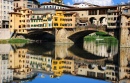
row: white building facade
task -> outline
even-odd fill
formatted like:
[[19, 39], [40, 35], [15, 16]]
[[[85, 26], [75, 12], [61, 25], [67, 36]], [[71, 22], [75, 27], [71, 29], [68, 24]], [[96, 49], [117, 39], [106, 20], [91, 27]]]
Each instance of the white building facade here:
[[0, 54], [0, 83], [8, 83], [13, 81], [13, 70], [9, 69], [8, 68], [9, 61], [8, 60], [8, 54]]
[[7, 13], [12, 12], [13, 12], [13, 0], [0, 0], [0, 28], [9, 28], [9, 14]]
[[53, 3], [49, 2], [44, 2], [46, 3], [42, 3], [40, 7], [41, 8], [51, 10], [60, 9], [64, 9], [75, 8], [75, 7], [62, 4]]
[[38, 8], [39, 6], [39, 2], [36, 0], [14, 0], [14, 8], [24, 7], [27, 8]]
[[73, 6], [78, 8], [82, 8], [93, 7], [98, 7], [98, 5], [91, 4], [86, 2], [82, 2], [84, 3], [74, 3]]

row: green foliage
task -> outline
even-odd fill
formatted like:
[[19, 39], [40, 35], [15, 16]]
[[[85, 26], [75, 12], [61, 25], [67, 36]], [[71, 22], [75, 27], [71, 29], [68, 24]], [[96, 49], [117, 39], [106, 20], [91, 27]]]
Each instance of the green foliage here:
[[6, 40], [0, 40], [1, 45], [2, 44], [9, 43], [28, 43], [30, 41], [26, 39], [8, 39]]
[[11, 39], [7, 42], [10, 43], [28, 43], [29, 41], [30, 40], [22, 39]]
[[0, 40], [0, 43], [4, 44], [9, 42], [6, 40]]
[[88, 41], [95, 41], [97, 39], [104, 39], [102, 40], [98, 41], [103, 43], [106, 42], [118, 42], [118, 40], [114, 37], [113, 37], [108, 34], [104, 32], [95, 32], [95, 35], [91, 35], [87, 36], [84, 37], [84, 41], [90, 42]]
[[110, 35], [104, 32], [96, 32], [94, 33], [98, 36], [110, 36]]

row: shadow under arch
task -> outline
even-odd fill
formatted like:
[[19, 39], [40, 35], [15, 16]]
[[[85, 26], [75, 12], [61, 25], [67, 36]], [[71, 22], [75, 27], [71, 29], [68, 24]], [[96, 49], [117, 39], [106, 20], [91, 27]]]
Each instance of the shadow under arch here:
[[97, 20], [95, 17], [91, 17], [89, 20], [91, 24], [94, 24], [94, 21]]
[[[26, 44], [21, 48], [28, 49], [28, 53], [34, 55], [41, 55], [54, 57], [54, 50], [55, 46], [54, 43], [49, 42], [51, 43], [46, 42], [48, 43], [45, 42], [43, 43], [32, 43]], [[48, 55], [48, 53], [49, 53], [49, 54]]]
[[90, 33], [97, 32], [96, 30], [84, 30], [86, 31], [82, 31], [75, 33], [68, 37], [68, 38], [74, 42], [75, 43], [83, 43], [84, 37], [90, 34]]
[[[92, 33], [99, 32], [105, 32], [107, 34], [103, 36], [113, 36], [111, 35], [110, 35], [106, 32], [105, 31], [91, 30], [83, 30], [85, 31], [80, 31], [69, 36], [68, 38], [74, 42], [75, 44], [79, 43], [83, 43], [84, 39], [84, 37]], [[117, 39], [114, 35], [113, 37], [115, 37]]]
[[102, 17], [98, 20], [100, 20], [100, 24], [104, 25], [108, 25], [106, 23], [106, 17]]
[[32, 40], [36, 40], [47, 41], [55, 42], [55, 35], [51, 33], [45, 31], [39, 30], [35, 30], [37, 31], [32, 31], [27, 34], [23, 35], [25, 38], [28, 38]]
[[101, 57], [90, 53], [86, 51], [82, 48], [81, 49], [79, 45], [74, 45], [69, 48], [67, 49], [76, 56], [86, 59], [91, 60], [99, 60], [102, 59], [100, 60], [105, 59], [105, 57]]

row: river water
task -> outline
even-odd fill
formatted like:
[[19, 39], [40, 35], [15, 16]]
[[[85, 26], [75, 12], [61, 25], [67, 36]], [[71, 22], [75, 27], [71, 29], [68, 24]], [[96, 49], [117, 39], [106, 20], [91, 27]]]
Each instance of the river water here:
[[48, 43], [46, 42], [41, 44], [39, 43], [19, 44], [0, 44], [0, 83], [8, 83], [6, 82], [15, 83], [46, 83], [44, 82], [53, 83], [73, 83], [71, 82], [80, 83], [87, 83], [85, 82], [92, 83], [130, 83], [130, 52], [130, 48], [118, 48], [118, 43], [116, 42], [110, 42], [90, 41], [84, 41], [84, 43], [82, 44], [75, 44], [77, 45], [71, 44], [60, 44]]

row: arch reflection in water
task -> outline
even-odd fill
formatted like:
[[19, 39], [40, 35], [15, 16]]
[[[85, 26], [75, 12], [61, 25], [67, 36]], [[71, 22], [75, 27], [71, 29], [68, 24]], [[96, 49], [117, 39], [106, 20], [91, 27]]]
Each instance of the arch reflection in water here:
[[[24, 80], [25, 81], [34, 80], [38, 78], [35, 78], [39, 72], [43, 75], [45, 74], [50, 75], [50, 78], [59, 78], [65, 74], [69, 74], [79, 76], [83, 76], [90, 77], [96, 79], [100, 79], [110, 81], [114, 83], [124, 81], [123, 79], [128, 79], [127, 81], [129, 81], [130, 77], [130, 65], [129, 60], [130, 62], [129, 51], [130, 50], [128, 47], [127, 49], [125, 48], [120, 49], [120, 57], [116, 56], [113, 57], [109, 59], [105, 59], [97, 60], [98, 59], [91, 60], [83, 58], [80, 57], [75, 55], [67, 49], [71, 48], [71, 45], [63, 44], [59, 45], [55, 45], [55, 50], [53, 49], [47, 50], [43, 50], [42, 54], [36, 54], [34, 49], [33, 52], [30, 53], [30, 49], [19, 46], [16, 46], [15, 51], [9, 44], [10, 48], [9, 46], [10, 49], [4, 52], [4, 50], [2, 51], [0, 53], [0, 63], [1, 61], [0, 65], [3, 69], [0, 72], [5, 74], [0, 74], [2, 79], [1, 78], [1, 83], [5, 81], [15, 81], [20, 82]], [[66, 52], [58, 53], [58, 51], [59, 49], [65, 51]], [[7, 47], [8, 49], [8, 46], [7, 46], [3, 44], [4, 49]], [[61, 55], [58, 55], [63, 53], [65, 55], [63, 56], [59, 56]], [[37, 50], [40, 50], [42, 48], [37, 48]], [[10, 80], [5, 80], [3, 79], [7, 78]], [[46, 79], [46, 77], [43, 78], [43, 76], [40, 76], [44, 79]], [[55, 55], [55, 57], [51, 56], [54, 55]], [[33, 48], [32, 44], [31, 47], [32, 48]], [[32, 53], [34, 53], [34, 54], [30, 54]], [[120, 62], [119, 63], [119, 64], [116, 63]], [[4, 73], [7, 72], [9, 73]], [[47, 54], [48, 52], [48, 56]]]
[[95, 55], [103, 57], [112, 57], [118, 53], [118, 43], [116, 42], [108, 42], [110, 43], [106, 42], [100, 42], [100, 40], [94, 40], [92, 41], [84, 41], [84, 49], [89, 52]]

